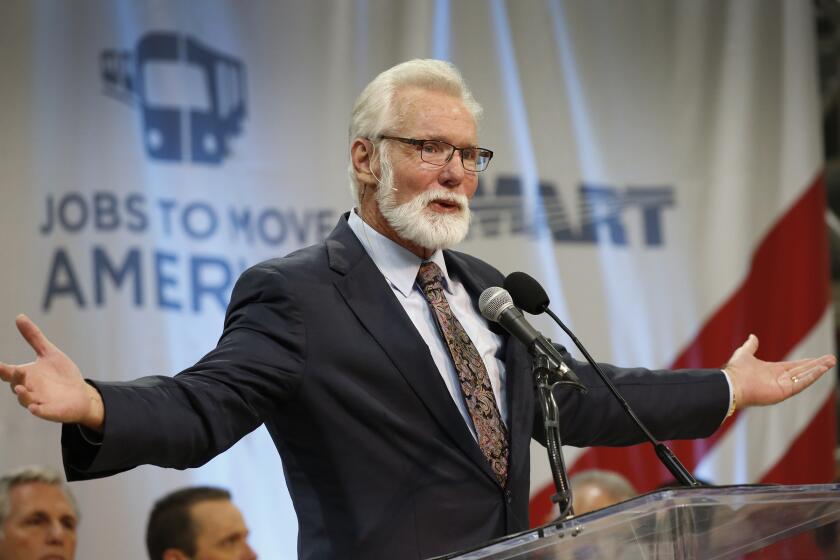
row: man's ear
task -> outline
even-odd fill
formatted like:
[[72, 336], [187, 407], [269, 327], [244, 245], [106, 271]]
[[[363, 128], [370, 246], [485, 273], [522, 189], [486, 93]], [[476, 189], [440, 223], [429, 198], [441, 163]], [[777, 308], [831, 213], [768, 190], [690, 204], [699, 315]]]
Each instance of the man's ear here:
[[380, 175], [377, 162], [375, 168], [373, 162], [375, 151], [374, 145], [370, 140], [363, 138], [356, 138], [351, 145], [351, 160], [356, 177], [360, 185], [373, 185], [378, 183], [377, 175]]
[[182, 551], [178, 549], [173, 548], [169, 548], [164, 551], [162, 556], [162, 560], [190, 560], [188, 556]]

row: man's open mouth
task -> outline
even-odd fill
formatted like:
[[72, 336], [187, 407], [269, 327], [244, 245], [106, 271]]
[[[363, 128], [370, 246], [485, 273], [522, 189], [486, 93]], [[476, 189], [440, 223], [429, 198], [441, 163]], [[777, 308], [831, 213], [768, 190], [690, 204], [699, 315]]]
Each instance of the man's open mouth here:
[[441, 199], [437, 199], [430, 202], [429, 206], [436, 210], [441, 211], [458, 211], [462, 208], [459, 203], [455, 201], [445, 200]]

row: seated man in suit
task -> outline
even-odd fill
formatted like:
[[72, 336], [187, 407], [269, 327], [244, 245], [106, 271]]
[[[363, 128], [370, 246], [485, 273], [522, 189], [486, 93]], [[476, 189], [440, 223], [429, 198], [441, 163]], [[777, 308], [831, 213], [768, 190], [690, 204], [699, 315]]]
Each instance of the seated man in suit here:
[[[0, 366], [0, 377], [9, 382], [21, 405], [39, 417], [64, 423], [62, 442], [68, 478], [87, 479], [111, 475], [143, 464], [180, 468], [202, 465], [261, 424], [265, 424], [284, 463], [286, 480], [299, 521], [299, 558], [424, 558], [466, 548], [528, 527], [529, 439], [542, 437], [535, 413], [530, 357], [525, 346], [479, 314], [476, 302], [484, 288], [502, 285], [503, 274], [478, 258], [449, 249], [463, 239], [469, 227], [469, 202], [494, 153], [479, 144], [477, 126], [481, 110], [456, 68], [447, 62], [416, 59], [396, 66], [377, 76], [360, 94], [351, 116], [349, 173], [357, 205], [343, 216], [325, 242], [257, 265], [243, 273], [234, 288], [220, 342], [202, 360], [178, 375], [146, 377], [127, 384], [85, 380], [78, 368], [23, 315], [16, 320], [19, 330], [38, 355], [35, 363]], [[603, 367], [654, 434], [663, 439], [702, 437], [714, 432], [732, 408], [775, 403], [803, 390], [836, 363], [833, 356], [771, 364], [755, 358], [758, 340], [751, 336], [734, 354], [725, 370], [657, 371]], [[563, 442], [570, 445], [628, 445], [642, 440], [589, 366], [567, 358], [589, 390], [586, 395], [558, 390]]]
[[212, 487], [188, 487], [169, 493], [156, 502], [150, 514], [146, 534], [146, 544], [150, 560], [256, 560], [257, 556], [248, 544], [248, 529], [238, 508], [232, 503], [230, 493], [224, 489]]
[[57, 472], [49, 468], [38, 466], [29, 466], [12, 471], [0, 477], [0, 560], [74, 560], [77, 538], [77, 528], [80, 518], [77, 503]]

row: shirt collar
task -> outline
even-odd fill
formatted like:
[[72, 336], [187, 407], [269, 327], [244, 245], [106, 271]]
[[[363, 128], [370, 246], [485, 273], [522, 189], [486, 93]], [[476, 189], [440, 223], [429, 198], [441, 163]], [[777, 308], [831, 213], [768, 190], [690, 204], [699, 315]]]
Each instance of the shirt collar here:
[[[381, 234], [362, 220], [354, 209], [348, 219], [348, 224], [374, 263], [393, 288], [399, 291], [404, 297], [408, 297], [413, 289], [422, 259], [407, 249]], [[442, 250], [436, 250], [427, 260], [436, 263], [442, 272], [444, 289], [451, 294], [452, 290]]]

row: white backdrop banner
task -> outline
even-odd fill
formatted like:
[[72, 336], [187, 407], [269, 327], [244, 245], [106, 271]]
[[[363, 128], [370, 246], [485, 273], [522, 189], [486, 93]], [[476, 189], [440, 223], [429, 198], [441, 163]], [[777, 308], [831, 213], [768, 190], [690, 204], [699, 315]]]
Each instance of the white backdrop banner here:
[[[833, 329], [829, 300], [813, 13], [809, 2], [746, 0], [732, 3], [661, 0], [628, 3], [494, 0], [253, 2], [211, 1], [63, 2], [17, 0], [0, 5], [0, 175], [3, 184], [0, 202], [0, 360], [28, 361], [32, 355], [13, 327], [15, 314], [27, 312], [91, 379], [124, 380], [148, 374], [175, 374], [216, 344], [233, 281], [249, 265], [322, 240], [351, 203], [346, 172], [348, 119], [354, 98], [375, 74], [410, 57], [451, 59], [461, 70], [486, 110], [479, 137], [497, 153], [473, 201], [474, 223], [461, 249], [490, 261], [504, 272], [525, 270], [542, 282], [558, 312], [601, 361], [651, 367], [720, 366], [751, 331], [761, 338], [760, 358], [775, 359], [831, 352]], [[262, 427], [207, 465], [184, 473], [143, 466], [110, 479], [72, 484], [83, 509], [79, 557], [141, 559], [146, 516], [155, 498], [183, 484], [216, 484], [230, 488], [246, 516], [256, 550], [266, 558], [295, 558], [296, 524], [276, 450]], [[688, 466], [709, 482], [825, 482], [833, 476], [834, 420], [833, 375], [783, 406], [739, 413], [709, 440], [674, 445]], [[0, 470], [34, 462], [60, 466], [58, 427], [31, 418], [8, 392], [0, 398]], [[643, 492], [668, 480], [648, 448], [566, 450], [573, 470], [596, 465], [620, 470]], [[549, 474], [544, 451], [533, 449], [532, 520], [548, 516]], [[562, 332], [541, 319], [534, 322], [563, 344]]]

